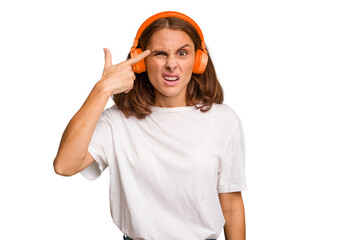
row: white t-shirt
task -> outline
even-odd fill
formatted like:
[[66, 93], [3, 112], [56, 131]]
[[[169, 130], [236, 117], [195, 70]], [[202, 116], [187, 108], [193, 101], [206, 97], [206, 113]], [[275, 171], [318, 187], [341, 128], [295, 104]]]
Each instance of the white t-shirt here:
[[97, 124], [88, 149], [95, 161], [80, 173], [89, 180], [96, 179], [108, 166], [110, 173], [110, 207], [113, 221], [122, 232], [135, 240], [202, 240], [219, 237], [225, 222], [220, 203], [218, 193], [242, 191], [247, 189], [245, 178], [245, 145], [242, 125], [239, 116], [226, 104], [219, 104], [215, 103], [209, 111], [204, 113], [192, 106], [178, 107], [173, 108], [151, 107], [152, 113], [142, 120], [132, 116], [128, 118], [114, 105], [103, 112]]

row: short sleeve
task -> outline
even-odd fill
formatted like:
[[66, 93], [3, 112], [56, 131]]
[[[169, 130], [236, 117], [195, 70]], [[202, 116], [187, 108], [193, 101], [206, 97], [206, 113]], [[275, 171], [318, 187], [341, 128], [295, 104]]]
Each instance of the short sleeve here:
[[89, 144], [88, 150], [90, 154], [91, 154], [95, 161], [90, 165], [86, 168], [81, 171], [81, 174], [88, 180], [93, 180], [99, 177], [104, 170], [108, 167], [108, 163], [113, 154], [113, 141], [111, 128], [105, 116], [106, 110], [105, 110], [99, 119], [96, 125], [93, 135]]
[[218, 193], [234, 192], [243, 191], [247, 189], [246, 181], [245, 176], [245, 141], [244, 137], [243, 128], [240, 120], [239, 120], [237, 124], [234, 128], [225, 146], [223, 164], [222, 169], [220, 170], [218, 182]]

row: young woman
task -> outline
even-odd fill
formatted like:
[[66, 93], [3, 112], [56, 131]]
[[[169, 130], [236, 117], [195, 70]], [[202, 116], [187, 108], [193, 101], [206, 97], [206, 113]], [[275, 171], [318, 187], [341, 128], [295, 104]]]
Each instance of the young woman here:
[[[68, 177], [79, 172], [86, 178], [90, 180], [97, 178], [108, 166], [110, 171], [110, 202], [113, 221], [124, 234], [124, 239], [168, 240], [183, 239], [196, 240], [217, 239], [224, 227], [226, 239], [245, 240], [245, 215], [241, 192], [246, 190], [245, 171], [245, 145], [242, 124], [236, 113], [227, 105], [223, 103], [223, 90], [217, 78], [214, 66], [207, 50], [201, 30], [191, 18], [178, 12], [168, 11], [153, 15], [142, 24], [126, 61], [113, 65], [110, 51], [105, 49], [105, 65], [101, 79], [97, 82], [83, 105], [70, 121], [64, 132], [54, 164], [55, 173]], [[112, 96], [115, 104], [104, 111], [107, 101]]]

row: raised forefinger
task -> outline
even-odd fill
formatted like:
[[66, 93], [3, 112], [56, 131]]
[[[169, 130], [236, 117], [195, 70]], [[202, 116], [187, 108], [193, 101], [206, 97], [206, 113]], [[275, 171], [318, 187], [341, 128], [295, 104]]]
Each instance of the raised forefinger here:
[[151, 51], [149, 50], [145, 50], [145, 51], [134, 57], [127, 60], [126, 62], [131, 65], [132, 65], [140, 61], [144, 58], [148, 56], [149, 55]]

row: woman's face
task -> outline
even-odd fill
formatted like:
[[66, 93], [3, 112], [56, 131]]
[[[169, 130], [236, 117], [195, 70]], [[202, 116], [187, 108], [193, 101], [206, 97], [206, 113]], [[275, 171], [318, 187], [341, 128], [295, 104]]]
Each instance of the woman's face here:
[[[191, 78], [195, 59], [195, 47], [191, 38], [183, 31], [164, 28], [153, 33], [150, 39], [149, 44], [146, 48], [152, 50], [149, 56], [145, 58], [145, 62], [148, 76], [151, 83], [154, 87], [155, 93], [155, 106], [164, 107], [173, 107], [186, 106], [186, 88]], [[170, 81], [175, 78], [178, 80]]]

